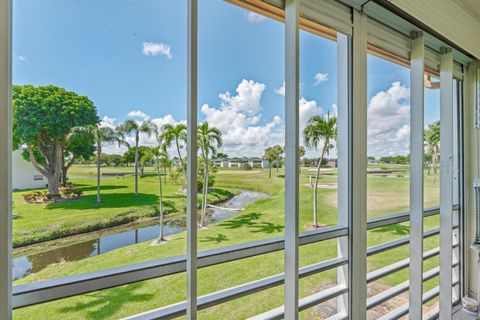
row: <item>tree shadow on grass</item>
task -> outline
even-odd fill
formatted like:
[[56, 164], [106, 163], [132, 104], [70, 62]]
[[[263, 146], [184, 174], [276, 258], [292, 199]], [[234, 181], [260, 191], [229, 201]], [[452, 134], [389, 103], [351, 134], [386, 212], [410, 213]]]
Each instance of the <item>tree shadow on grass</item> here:
[[218, 188], [211, 188], [208, 194], [218, 199], [218, 200], [222, 200], [229, 199], [235, 195], [231, 192], [227, 190]]
[[250, 226], [256, 224], [255, 220], [258, 220], [261, 216], [263, 214], [251, 212], [253, 213], [244, 214], [236, 217], [232, 219], [227, 220], [219, 224], [219, 226], [221, 226], [225, 227], [229, 229], [237, 229], [246, 226]]
[[134, 293], [144, 285], [141, 283], [135, 283], [121, 287], [95, 293], [84, 295], [88, 298], [88, 302], [79, 302], [72, 306], [70, 306], [59, 309], [62, 314], [67, 314], [70, 312], [80, 312], [85, 311], [84, 316], [90, 319], [104, 319], [110, 317], [123, 307], [125, 303], [138, 302], [144, 302], [152, 299], [156, 296], [154, 294], [138, 293]]
[[267, 233], [269, 234], [277, 232], [282, 232], [284, 228], [284, 225], [274, 224], [270, 222], [261, 222], [263, 223], [255, 224], [247, 227], [254, 229], [256, 229], [251, 231], [251, 232], [256, 233]]
[[[101, 191], [109, 190], [124, 189], [129, 187], [125, 185], [108, 185], [104, 186], [100, 185]], [[93, 186], [84, 184], [77, 184], [77, 188], [78, 187], [83, 191], [95, 191], [97, 190], [97, 186]]]
[[208, 236], [200, 239], [200, 242], [214, 242], [218, 244], [222, 242], [227, 241], [229, 240], [227, 236], [219, 233], [217, 236]]
[[276, 224], [269, 222], [261, 221], [263, 222], [257, 222], [263, 214], [253, 212], [252, 213], [244, 214], [231, 219], [224, 221], [218, 225], [225, 227], [229, 229], [236, 229], [244, 227], [250, 229], [250, 232], [255, 233], [265, 233], [269, 234], [283, 231], [284, 227], [283, 225]]
[[96, 208], [126, 208], [130, 207], [134, 211], [136, 206], [154, 205], [158, 205], [158, 195], [139, 193], [137, 198], [134, 197], [134, 193], [115, 193], [113, 194], [105, 194], [101, 195], [101, 205], [96, 205], [96, 194], [86, 195], [79, 199], [66, 200], [50, 203], [45, 207], [48, 209], [83, 210], [90, 210]]
[[397, 235], [405, 235], [409, 234], [410, 228], [409, 226], [399, 225], [390, 225], [392, 226], [387, 226], [373, 230], [373, 232], [380, 233], [384, 233], [386, 232]]

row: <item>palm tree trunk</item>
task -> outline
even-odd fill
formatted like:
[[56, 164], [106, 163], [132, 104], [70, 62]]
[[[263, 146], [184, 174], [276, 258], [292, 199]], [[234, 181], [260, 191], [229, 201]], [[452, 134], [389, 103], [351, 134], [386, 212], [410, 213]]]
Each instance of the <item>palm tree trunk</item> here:
[[[182, 170], [183, 170], [185, 178], [186, 183], [188, 183], [187, 180], [188, 180], [185, 165], [182, 158], [179, 145], [178, 137], [175, 137], [175, 142], [178, 155]], [[181, 190], [183, 193], [183, 186], [181, 186]]]
[[139, 151], [138, 149], [139, 145], [139, 134], [137, 131], [136, 136], [135, 155], [135, 197], [138, 197], [138, 169]]
[[326, 140], [323, 147], [321, 157], [318, 162], [314, 186], [314, 193], [313, 198], [314, 196], [313, 203], [314, 219], [313, 223], [314, 227], [318, 227], [317, 214], [317, 191], [319, 176], [321, 164], [323, 160], [327, 146], [328, 146], [328, 141]]
[[159, 182], [159, 201], [160, 221], [160, 226], [159, 239], [160, 241], [164, 241], [164, 226], [163, 201], [162, 182], [160, 172], [160, 162], [157, 158], [157, 170]]
[[205, 222], [206, 209], [207, 205], [208, 184], [208, 156], [205, 156], [204, 159], [205, 164], [204, 177], [203, 193], [202, 198], [202, 208], [200, 226], [203, 227]]
[[97, 147], [97, 199], [96, 201], [98, 206], [101, 202], [100, 191], [100, 186], [101, 180], [100, 182], [101, 176], [101, 161], [100, 157], [101, 153], [101, 147], [99, 144]]

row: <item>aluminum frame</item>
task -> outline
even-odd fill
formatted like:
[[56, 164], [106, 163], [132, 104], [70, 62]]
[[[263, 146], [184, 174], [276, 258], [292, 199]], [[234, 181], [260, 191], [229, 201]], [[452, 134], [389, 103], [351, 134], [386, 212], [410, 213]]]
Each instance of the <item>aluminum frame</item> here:
[[410, 279], [409, 296], [409, 303], [410, 307], [409, 316], [414, 319], [421, 319], [423, 306], [422, 300], [423, 290], [423, 282], [421, 281], [423, 273], [423, 243], [424, 223], [423, 219], [424, 203], [424, 96], [424, 55], [425, 50], [424, 41], [424, 37], [422, 33], [416, 32], [412, 34], [411, 49], [411, 64], [410, 77], [411, 81], [410, 114], [410, 209], [410, 264], [409, 275]]
[[441, 152], [440, 171], [440, 259], [440, 310], [439, 314], [440, 320], [447, 320], [451, 319], [452, 311], [452, 278], [453, 274], [452, 267], [453, 253], [451, 248], [453, 240], [453, 235], [452, 231], [453, 223], [453, 213], [452, 209], [453, 195], [453, 93], [453, 54], [451, 48], [445, 48], [442, 53], [440, 67], [440, 145]]
[[11, 205], [12, 201], [11, 195], [12, 189], [12, 174], [11, 170], [12, 160], [12, 122], [11, 118], [12, 114], [11, 95], [12, 69], [12, 4], [12, 0], [0, 0], [0, 151], [0, 247], [0, 319], [12, 319], [12, 313], [12, 209]]
[[350, 319], [354, 314], [356, 320], [366, 320], [367, 285], [366, 280], [367, 268], [367, 195], [367, 122], [367, 16], [361, 12], [353, 10], [352, 68], [352, 151], [352, 190], [351, 199], [352, 207], [350, 221], [350, 243], [351, 251], [349, 296], [356, 298], [351, 300], [349, 314]]
[[197, 127], [197, 55], [198, 51], [197, 44], [198, 6], [197, 0], [188, 0], [187, 5], [187, 50], [188, 54], [187, 61], [187, 257], [186, 261], [187, 279], [187, 319], [197, 319], [197, 230], [198, 226], [197, 213]]
[[285, 271], [284, 301], [285, 309], [285, 318], [294, 320], [298, 318], [299, 298], [298, 288], [299, 270], [299, 160], [299, 45], [300, 39], [299, 35], [300, 5], [300, 0], [286, 0], [285, 3], [285, 253], [284, 257]]

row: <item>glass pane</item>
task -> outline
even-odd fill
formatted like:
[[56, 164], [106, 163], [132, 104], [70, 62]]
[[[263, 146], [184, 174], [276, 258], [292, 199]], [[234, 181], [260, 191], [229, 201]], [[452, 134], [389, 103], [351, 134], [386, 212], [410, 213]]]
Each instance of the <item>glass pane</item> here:
[[369, 100], [367, 116], [368, 139], [367, 146], [368, 162], [367, 180], [368, 184], [367, 195], [367, 205], [369, 218], [394, 213], [409, 211], [409, 165], [410, 113], [410, 80], [409, 69], [374, 56], [368, 55], [368, 94]]

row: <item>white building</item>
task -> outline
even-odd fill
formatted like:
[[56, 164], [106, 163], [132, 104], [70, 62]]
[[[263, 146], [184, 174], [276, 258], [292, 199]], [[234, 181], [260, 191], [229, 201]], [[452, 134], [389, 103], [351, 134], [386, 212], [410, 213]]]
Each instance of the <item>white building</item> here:
[[40, 173], [34, 168], [31, 162], [27, 161], [23, 158], [21, 150], [17, 150], [12, 153], [12, 188], [15, 190], [30, 189], [45, 188], [47, 183], [47, 179]]

